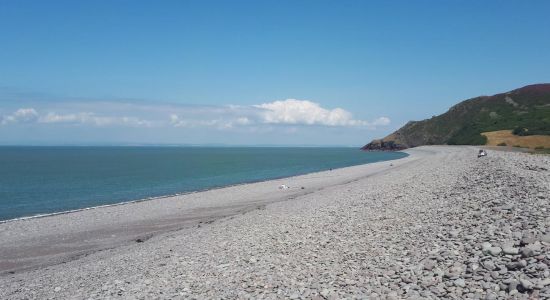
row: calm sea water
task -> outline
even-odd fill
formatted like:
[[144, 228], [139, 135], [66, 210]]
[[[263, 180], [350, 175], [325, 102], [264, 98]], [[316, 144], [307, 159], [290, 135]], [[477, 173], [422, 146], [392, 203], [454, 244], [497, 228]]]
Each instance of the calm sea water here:
[[0, 147], [0, 221], [8, 219], [96, 206], [171, 194], [195, 191], [241, 183], [259, 181], [330, 169], [406, 157], [405, 153], [375, 152], [365, 152], [351, 148], [264, 148], [180, 147]]

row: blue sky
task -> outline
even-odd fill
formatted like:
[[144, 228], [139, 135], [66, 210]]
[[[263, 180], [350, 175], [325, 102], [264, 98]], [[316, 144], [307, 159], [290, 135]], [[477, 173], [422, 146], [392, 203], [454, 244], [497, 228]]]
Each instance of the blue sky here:
[[499, 93], [533, 83], [550, 82], [550, 1], [155, 1], [22, 1], [0, 0], [0, 144], [188, 144], [361, 145], [376, 137], [384, 136], [410, 120], [418, 120], [442, 113], [458, 101], [480, 95]]

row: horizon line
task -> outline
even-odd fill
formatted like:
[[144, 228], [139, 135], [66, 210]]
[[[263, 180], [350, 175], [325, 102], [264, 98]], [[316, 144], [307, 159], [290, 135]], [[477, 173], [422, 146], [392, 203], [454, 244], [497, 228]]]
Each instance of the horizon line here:
[[0, 144], [0, 147], [183, 147], [204, 147], [221, 148], [244, 147], [248, 147], [252, 148], [255, 147], [278, 148], [286, 147], [307, 148], [359, 148], [363, 145], [335, 145], [313, 144], [228, 144], [210, 143], [188, 144], [160, 143], [73, 143], [59, 144], [55, 143], [49, 144]]

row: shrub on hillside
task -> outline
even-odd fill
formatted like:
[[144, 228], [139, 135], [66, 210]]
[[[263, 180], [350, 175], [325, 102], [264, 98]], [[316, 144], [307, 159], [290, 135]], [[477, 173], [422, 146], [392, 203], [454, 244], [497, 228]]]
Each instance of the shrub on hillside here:
[[521, 136], [526, 136], [528, 131], [524, 128], [520, 127], [516, 127], [512, 132], [514, 135]]

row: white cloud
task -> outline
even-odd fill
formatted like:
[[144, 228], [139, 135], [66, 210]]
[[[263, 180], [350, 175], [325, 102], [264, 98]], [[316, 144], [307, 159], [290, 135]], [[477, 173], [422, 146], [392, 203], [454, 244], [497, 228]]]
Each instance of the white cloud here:
[[40, 118], [39, 121], [41, 123], [87, 123], [93, 119], [93, 113], [77, 113], [63, 114], [59, 114], [52, 112], [50, 112]]
[[390, 124], [391, 122], [389, 118], [385, 117], [380, 117], [376, 119], [371, 123], [374, 126], [386, 126]]
[[248, 125], [252, 123], [252, 122], [249, 118], [245, 117], [240, 117], [235, 120], [235, 123], [239, 125]]
[[263, 110], [260, 114], [263, 123], [274, 124], [309, 125], [338, 126], [364, 126], [371, 127], [383, 125], [388, 125], [391, 121], [386, 117], [381, 117], [377, 119], [372, 123], [367, 121], [354, 119], [351, 113], [341, 108], [327, 109], [322, 107], [317, 103], [306, 100], [287, 99], [253, 106]]
[[0, 124], [21, 123], [82, 125], [101, 127], [117, 126], [136, 127], [160, 127], [230, 129], [262, 130], [269, 127], [271, 131], [283, 125], [294, 127], [293, 131], [298, 130], [300, 126], [352, 127], [370, 129], [390, 124], [390, 120], [386, 117], [380, 117], [372, 121], [360, 120], [353, 117], [352, 113], [342, 108], [327, 109], [317, 103], [306, 100], [288, 99], [255, 105], [241, 106], [237, 105], [217, 106], [197, 106], [170, 104], [120, 102], [75, 102], [57, 103], [53, 106], [38, 105], [33, 108], [20, 108], [9, 114], [0, 117]]
[[52, 112], [50, 112], [45, 115], [39, 118], [38, 121], [40, 123], [61, 123], [84, 124], [89, 124], [97, 126], [122, 125], [140, 127], [152, 127], [152, 122], [147, 120], [143, 120], [139, 118], [135, 117], [121, 116], [123, 117], [103, 116], [99, 116], [94, 113], [89, 112], [85, 112], [64, 114], [59, 114]]
[[60, 114], [54, 112], [50, 112], [43, 114], [38, 113], [34, 108], [20, 108], [12, 114], [3, 117], [1, 124], [5, 125], [11, 123], [34, 123], [53, 124], [58, 123], [81, 124], [89, 124], [97, 126], [122, 125], [144, 127], [150, 127], [152, 122], [134, 117], [130, 117], [124, 116], [120, 117], [104, 116], [98, 116], [94, 113], [90, 112], [83, 112]]
[[177, 127], [178, 122], [180, 121], [179, 116], [175, 114], [171, 114], [170, 116], [170, 120], [171, 124], [172, 124]]
[[13, 123], [30, 123], [34, 122], [38, 119], [38, 115], [37, 111], [33, 108], [21, 108], [17, 110], [13, 113], [13, 114], [5, 116], [2, 119], [1, 124], [6, 125], [4, 124]]
[[232, 128], [236, 125], [242, 126], [250, 124], [250, 120], [246, 117], [242, 117], [235, 119], [186, 119], [175, 114], [170, 114], [170, 124], [174, 127], [188, 128], [207, 127], [211, 127], [219, 129], [228, 129]]

